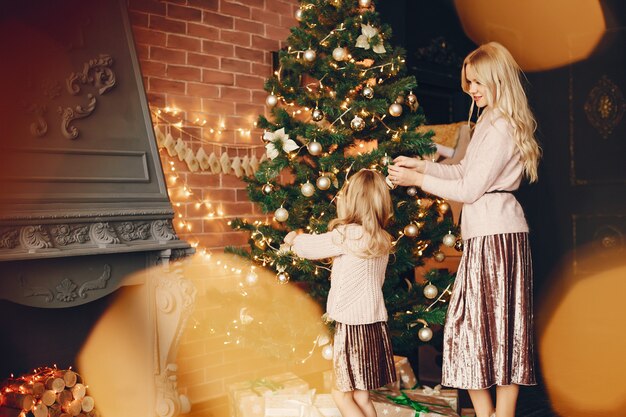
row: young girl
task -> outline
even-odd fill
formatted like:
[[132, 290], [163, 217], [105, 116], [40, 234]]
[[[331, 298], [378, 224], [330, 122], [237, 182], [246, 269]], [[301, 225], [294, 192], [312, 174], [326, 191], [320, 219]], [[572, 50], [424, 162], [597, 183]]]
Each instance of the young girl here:
[[391, 343], [387, 323], [387, 313], [382, 292], [392, 239], [384, 228], [394, 212], [389, 191], [382, 174], [371, 170], [361, 170], [353, 175], [340, 191], [337, 201], [338, 217], [329, 223], [329, 232], [317, 235], [290, 233], [284, 239], [298, 256], [309, 259], [333, 258], [331, 277], [331, 286], [327, 302], [327, 314], [336, 324], [333, 346], [334, 350], [333, 360], [335, 379], [335, 385], [332, 395], [343, 417], [375, 417], [376, 413], [368, 391], [383, 386], [396, 380]]
[[[536, 125], [520, 80], [521, 71], [508, 50], [498, 43], [492, 42], [481, 46], [465, 58], [461, 72], [463, 90], [473, 98], [470, 117], [475, 104], [481, 112], [464, 159], [457, 165], [443, 165], [401, 156], [389, 168], [390, 181], [398, 185], [417, 185], [427, 192], [444, 198], [463, 203], [461, 226], [464, 247], [452, 296], [449, 304], [444, 333], [443, 377], [442, 384], [468, 390], [478, 417], [514, 417], [519, 385], [536, 385], [533, 358], [532, 264], [528, 240], [528, 227], [521, 207], [512, 193], [519, 187], [523, 174], [532, 182], [536, 181], [540, 149], [534, 137]], [[497, 384], [495, 410], [488, 388]]]

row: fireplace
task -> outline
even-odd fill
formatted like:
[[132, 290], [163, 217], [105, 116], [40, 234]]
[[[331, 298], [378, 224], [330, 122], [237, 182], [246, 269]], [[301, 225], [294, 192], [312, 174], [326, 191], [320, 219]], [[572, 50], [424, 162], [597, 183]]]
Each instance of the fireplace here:
[[4, 320], [1, 378], [40, 366], [69, 366], [97, 320], [119, 294], [131, 290], [145, 293], [140, 308], [149, 319], [154, 402], [144, 409], [147, 416], [171, 417], [185, 410], [184, 398], [176, 393], [174, 353], [181, 330], [193, 302], [194, 290], [184, 278], [169, 270], [169, 261], [193, 253], [191, 246], [177, 237], [172, 225], [173, 212], [165, 184], [124, 0], [65, 0], [57, 2], [26, 0], [3, 6], [0, 27], [3, 75], [0, 79], [0, 127], [0, 184], [0, 312]]

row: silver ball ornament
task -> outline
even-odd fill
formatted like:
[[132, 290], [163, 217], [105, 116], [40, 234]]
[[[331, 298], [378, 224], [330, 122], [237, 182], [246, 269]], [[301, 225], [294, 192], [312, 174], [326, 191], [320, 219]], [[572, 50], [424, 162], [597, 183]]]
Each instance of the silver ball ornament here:
[[309, 50], [304, 51], [303, 57], [305, 61], [311, 62], [315, 60], [316, 56], [316, 51], [312, 49], [307, 49]]
[[444, 253], [440, 251], [436, 251], [433, 256], [434, 256], [435, 261], [439, 262], [443, 262], [445, 259], [445, 255]]
[[430, 341], [432, 338], [433, 334], [432, 330], [428, 327], [422, 327], [418, 332], [418, 337], [421, 341], [426, 342]]
[[316, 107], [312, 112], [312, 119], [317, 122], [322, 120], [324, 118], [324, 114], [323, 111], [322, 111]]
[[394, 117], [399, 117], [402, 113], [403, 112], [402, 105], [397, 103], [393, 103], [389, 108], [389, 114]]
[[418, 235], [419, 231], [419, 229], [417, 225], [413, 223], [410, 223], [404, 227], [404, 235], [408, 236], [409, 237], [414, 237]]
[[303, 10], [299, 8], [295, 13], [295, 19], [298, 21], [302, 21], [303, 15]]
[[288, 219], [289, 215], [289, 211], [282, 207], [280, 207], [275, 211], [274, 215], [275, 219], [279, 222], [284, 222]]
[[272, 192], [274, 188], [272, 184], [268, 183], [267, 183], [262, 186], [261, 191], [264, 193], [262, 194], [268, 195]]
[[417, 188], [412, 186], [410, 187], [408, 187], [406, 191], [409, 196], [413, 197], [417, 195]]
[[300, 189], [301, 193], [306, 197], [311, 197], [315, 192], [315, 187], [308, 181], [302, 185]]
[[337, 61], [343, 61], [347, 59], [348, 55], [348, 51], [343, 47], [338, 47], [333, 50], [332, 55], [333, 59]]
[[358, 1], [359, 7], [364, 8], [368, 8], [371, 6], [372, 2], [371, 0], [360, 0]]
[[445, 246], [452, 247], [455, 245], [456, 241], [456, 236], [450, 232], [443, 237], [442, 242]]
[[286, 284], [289, 282], [290, 278], [289, 274], [287, 272], [283, 271], [277, 274], [276, 278], [279, 284]]
[[364, 129], [365, 127], [365, 122], [362, 118], [357, 115], [356, 114], [352, 120], [351, 120], [350, 124], [351, 128], [355, 131], [360, 131]]
[[438, 289], [434, 284], [429, 284], [424, 287], [423, 292], [425, 297], [429, 299], [434, 299], [438, 294]]
[[268, 95], [265, 101], [266, 105], [269, 107], [273, 107], [277, 105], [278, 103], [278, 98], [276, 95], [272, 94], [271, 94], [269, 95]]
[[320, 177], [319, 177], [316, 182], [317, 187], [321, 190], [327, 190], [330, 188], [331, 184], [331, 179], [324, 175]]
[[245, 283], [250, 286], [255, 285], [258, 281], [258, 275], [252, 270], [248, 272], [245, 277]]
[[314, 141], [307, 143], [307, 149], [310, 154], [314, 156], [316, 156], [322, 153], [322, 146], [319, 142], [315, 141]]
[[461, 239], [457, 239], [454, 245], [455, 250], [459, 251], [457, 252], [462, 252], [464, 247], [463, 240]]
[[322, 349], [321, 353], [323, 358], [327, 360], [332, 360], [333, 358], [333, 346], [330, 344], [326, 344]]
[[373, 88], [367, 86], [363, 89], [362, 93], [365, 98], [369, 99], [373, 98], [374, 94], [374, 92]]

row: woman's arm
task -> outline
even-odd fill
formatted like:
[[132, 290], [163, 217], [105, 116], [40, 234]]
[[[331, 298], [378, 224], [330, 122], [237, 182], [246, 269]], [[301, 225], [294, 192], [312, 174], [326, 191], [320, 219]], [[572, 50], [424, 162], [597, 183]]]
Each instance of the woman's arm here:
[[463, 159], [459, 164], [451, 165], [440, 164], [425, 160], [403, 156], [399, 156], [393, 160], [393, 166], [411, 169], [420, 173], [424, 173], [441, 178], [450, 179], [460, 178], [463, 174]]

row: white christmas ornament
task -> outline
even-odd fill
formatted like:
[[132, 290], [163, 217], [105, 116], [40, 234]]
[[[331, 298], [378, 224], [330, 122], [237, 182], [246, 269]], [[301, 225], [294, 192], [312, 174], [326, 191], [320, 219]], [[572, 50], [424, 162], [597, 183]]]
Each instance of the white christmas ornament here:
[[[368, 24], [361, 24], [362, 33], [357, 39], [355, 46], [361, 48], [366, 49], [370, 49], [370, 45], [369, 40], [379, 34], [378, 29], [375, 28]], [[376, 45], [372, 47], [373, 51], [380, 54], [385, 53], [386, 51], [382, 42], [381, 42]]]
[[437, 296], [438, 292], [438, 290], [436, 286], [432, 284], [429, 284], [424, 287], [423, 292], [425, 297], [429, 299], [433, 299]]
[[273, 94], [271, 94], [267, 96], [266, 100], [266, 104], [268, 107], [272, 107], [276, 106], [278, 102], [278, 97]]
[[307, 149], [310, 154], [314, 156], [315, 156], [319, 155], [322, 151], [322, 146], [319, 142], [315, 141], [314, 141], [307, 143]]
[[434, 254], [434, 259], [438, 262], [443, 262], [445, 259], [445, 255], [444, 253], [440, 251], [436, 251]]
[[306, 197], [311, 197], [315, 192], [315, 188], [312, 183], [311, 184], [308, 180], [306, 183], [302, 184], [301, 189], [301, 193]]
[[426, 342], [430, 341], [432, 338], [433, 334], [432, 330], [428, 327], [422, 327], [418, 332], [418, 336], [421, 341]]
[[389, 110], [389, 114], [394, 117], [399, 117], [402, 113], [403, 112], [402, 105], [397, 103], [394, 103], [390, 105]]
[[295, 17], [297, 21], [301, 21], [303, 17], [302, 15], [303, 11], [304, 10], [300, 9], [301, 8], [297, 9], [295, 13]]
[[348, 54], [347, 49], [342, 47], [338, 47], [333, 50], [332, 55], [334, 60], [339, 61], [343, 61], [347, 59]]
[[329, 177], [322, 175], [324, 176], [319, 177], [316, 182], [317, 187], [321, 190], [327, 190], [329, 189], [331, 185], [331, 181]]
[[279, 272], [276, 277], [279, 284], [286, 284], [289, 282], [290, 278], [289, 274], [287, 272], [283, 271], [281, 272]]
[[454, 246], [456, 242], [456, 238], [454, 234], [450, 233], [448, 233], [443, 237], [442, 242], [445, 246], [452, 247]]
[[279, 149], [281, 149], [287, 153], [295, 150], [299, 147], [294, 140], [290, 139], [288, 135], [285, 133], [285, 129], [282, 128], [273, 132], [265, 132], [263, 138], [263, 139], [270, 142], [266, 146], [266, 154], [268, 158], [273, 160], [275, 158], [279, 155]]
[[316, 51], [312, 49], [305, 50], [303, 56], [306, 61], [311, 62], [315, 60], [316, 56]]
[[283, 222], [287, 220], [289, 216], [289, 213], [285, 208], [281, 207], [277, 209], [274, 214], [275, 219], [279, 222]]
[[330, 343], [330, 338], [328, 335], [324, 334], [320, 334], [319, 336], [318, 334], [318, 344], [319, 346], [323, 346]]
[[326, 344], [322, 349], [322, 357], [327, 360], [332, 360], [333, 358], [333, 346], [330, 344]]
[[369, 8], [371, 5], [372, 1], [370, 0], [359, 0], [358, 3], [359, 3], [359, 7], [365, 8]]

